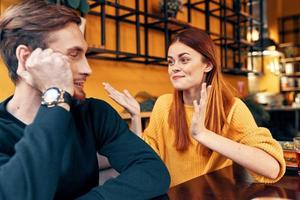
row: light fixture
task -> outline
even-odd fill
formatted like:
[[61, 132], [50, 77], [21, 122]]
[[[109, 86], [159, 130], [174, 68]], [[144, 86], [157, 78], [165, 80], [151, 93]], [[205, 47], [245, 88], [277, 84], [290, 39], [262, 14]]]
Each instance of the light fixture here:
[[262, 62], [263, 60], [263, 65], [271, 72], [277, 75], [281, 72], [280, 71], [281, 66], [279, 62], [280, 58], [283, 57], [283, 53], [278, 51], [274, 48], [273, 50], [271, 47], [271, 49], [260, 51], [249, 52], [248, 55], [248, 62], [247, 66], [248, 70], [250, 70], [254, 72], [261, 72], [263, 71], [262, 66]]
[[259, 31], [255, 28], [251, 29], [253, 30], [249, 29], [248, 29], [246, 38], [248, 42], [250, 42], [257, 41], [259, 38]]

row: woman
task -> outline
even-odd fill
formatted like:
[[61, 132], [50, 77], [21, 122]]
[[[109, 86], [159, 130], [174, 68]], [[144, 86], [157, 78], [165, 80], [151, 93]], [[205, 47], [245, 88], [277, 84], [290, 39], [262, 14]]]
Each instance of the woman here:
[[[223, 80], [214, 44], [206, 33], [197, 29], [188, 29], [178, 33], [175, 37], [168, 50], [168, 71], [174, 90], [174, 95], [168, 94], [159, 97], [153, 109], [148, 127], [143, 132], [142, 137], [160, 156], [167, 166], [171, 175], [171, 187], [178, 184], [203, 174], [231, 165], [233, 161], [249, 169], [255, 179], [260, 182], [269, 183], [278, 181], [283, 175], [285, 171], [285, 163], [280, 145], [272, 137], [268, 129], [257, 126], [250, 112], [244, 103], [234, 96], [227, 84]], [[137, 134], [141, 134], [140, 117], [139, 105], [127, 91], [123, 93], [117, 91], [108, 84], [104, 83], [105, 88], [113, 99], [124, 107], [130, 112], [132, 117], [133, 129]]]

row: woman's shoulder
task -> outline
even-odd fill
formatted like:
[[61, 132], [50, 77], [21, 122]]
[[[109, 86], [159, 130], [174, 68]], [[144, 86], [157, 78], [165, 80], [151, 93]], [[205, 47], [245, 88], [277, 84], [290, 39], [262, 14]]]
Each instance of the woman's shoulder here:
[[171, 94], [164, 94], [160, 96], [159, 96], [156, 101], [154, 106], [153, 111], [158, 111], [156, 112], [162, 113], [166, 111], [169, 111], [169, 109], [172, 103], [173, 99], [173, 95]]
[[157, 105], [155, 106], [165, 107], [169, 107], [171, 104], [173, 100], [173, 95], [169, 93], [168, 94], [164, 94], [158, 97], [155, 104]]
[[231, 110], [232, 110], [239, 108], [244, 107], [247, 105], [243, 102], [244, 101], [237, 97], [234, 97], [234, 101], [232, 105]]
[[166, 102], [172, 102], [173, 98], [173, 94], [169, 93], [165, 94], [164, 94], [158, 97], [157, 101]]
[[247, 118], [251, 115], [251, 113], [249, 109], [242, 99], [236, 97], [235, 96], [234, 101], [231, 107], [231, 108], [227, 117], [227, 120], [239, 119], [240, 120]]

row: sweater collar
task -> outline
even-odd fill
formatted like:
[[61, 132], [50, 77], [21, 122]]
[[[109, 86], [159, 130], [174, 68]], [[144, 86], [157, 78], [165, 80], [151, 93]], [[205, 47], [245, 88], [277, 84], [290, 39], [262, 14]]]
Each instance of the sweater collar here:
[[15, 117], [10, 113], [8, 112], [6, 107], [7, 107], [8, 102], [12, 99], [13, 95], [9, 97], [2, 102], [0, 104], [0, 120], [7, 124], [14, 123], [18, 124], [19, 126], [23, 128], [26, 127], [26, 124], [25, 124], [21, 121]]

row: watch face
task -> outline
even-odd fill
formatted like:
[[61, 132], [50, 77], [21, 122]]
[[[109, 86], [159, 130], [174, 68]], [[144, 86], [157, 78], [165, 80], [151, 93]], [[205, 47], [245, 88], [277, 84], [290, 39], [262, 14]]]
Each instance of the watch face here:
[[44, 98], [43, 99], [46, 103], [50, 103], [58, 100], [59, 96], [60, 96], [60, 92], [56, 89], [54, 88], [50, 88], [52, 89], [48, 89], [44, 94]]

